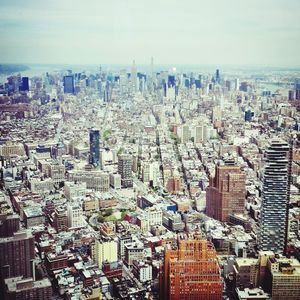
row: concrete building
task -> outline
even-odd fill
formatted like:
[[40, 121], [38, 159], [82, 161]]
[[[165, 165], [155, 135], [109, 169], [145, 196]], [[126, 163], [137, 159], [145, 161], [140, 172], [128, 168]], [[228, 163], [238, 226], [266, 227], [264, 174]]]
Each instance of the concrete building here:
[[2, 156], [6, 158], [10, 157], [11, 155], [24, 156], [25, 156], [25, 152], [24, 145], [20, 143], [16, 143], [8, 142], [3, 145], [0, 146], [0, 156]]
[[60, 183], [65, 181], [65, 169], [64, 165], [60, 164], [57, 162], [49, 164], [48, 169], [49, 175], [52, 179], [54, 183]]
[[121, 175], [119, 174], [110, 174], [110, 185], [115, 189], [121, 189]]
[[145, 211], [149, 229], [152, 225], [162, 225], [162, 214], [163, 214], [161, 209], [155, 207], [152, 207], [145, 209]]
[[189, 125], [185, 124], [183, 125], [178, 128], [178, 136], [180, 139], [181, 143], [186, 143], [190, 140], [191, 136], [191, 134], [190, 130]]
[[151, 263], [147, 262], [134, 260], [133, 263], [132, 268], [133, 266], [133, 273], [139, 281], [143, 283], [148, 281], [152, 280], [152, 267]]
[[68, 214], [66, 209], [62, 206], [59, 206], [55, 208], [53, 219], [53, 225], [57, 232], [66, 231], [68, 228]]
[[91, 189], [97, 191], [103, 192], [107, 192], [109, 189], [109, 183], [110, 185], [109, 178], [109, 174], [101, 171], [94, 171], [76, 170], [72, 170], [68, 172], [68, 179], [71, 181], [81, 182], [85, 182], [86, 184], [87, 189]]
[[144, 246], [141, 242], [135, 241], [137, 242], [126, 243], [124, 246], [125, 252], [125, 256], [124, 260], [127, 266], [132, 266], [134, 260], [140, 261], [144, 259]]
[[185, 226], [184, 222], [183, 222], [180, 214], [172, 211], [164, 211], [163, 216], [163, 225], [170, 229], [171, 230], [176, 232], [177, 231], [183, 231], [185, 227]]
[[300, 263], [297, 259], [291, 258], [291, 259], [284, 257], [279, 258], [271, 257], [268, 261], [268, 267], [270, 276], [271, 286], [271, 290], [272, 300], [285, 300], [287, 299], [292, 300], [296, 300], [300, 299]]
[[142, 165], [142, 181], [145, 183], [149, 183], [150, 179], [150, 164], [148, 162], [144, 162]]
[[31, 228], [31, 227], [40, 225], [45, 223], [45, 217], [44, 212], [43, 212], [41, 207], [39, 206], [34, 205], [34, 206], [25, 207], [23, 210], [23, 220], [25, 223], [26, 228]]
[[42, 178], [31, 178], [29, 181], [29, 186], [31, 191], [34, 192], [42, 194], [44, 193], [48, 193], [55, 190], [54, 187], [54, 181], [50, 178], [40, 179]]
[[236, 287], [249, 288], [258, 287], [259, 269], [258, 259], [248, 258], [236, 258], [235, 264], [234, 265], [233, 270], [236, 286]]
[[96, 240], [94, 246], [93, 244], [92, 253], [92, 257], [94, 261], [98, 264], [99, 268], [102, 268], [102, 264], [105, 262], [109, 262], [110, 263], [118, 261], [118, 244], [116, 240], [106, 237], [108, 238], [104, 238], [101, 240]]
[[86, 193], [87, 187], [87, 186], [86, 182], [78, 182], [66, 181], [64, 185], [64, 193], [65, 197], [69, 200], [74, 200], [74, 198], [80, 197], [84, 197]]
[[132, 187], [133, 185], [132, 166], [133, 163], [132, 156], [128, 154], [122, 154], [118, 156], [118, 172], [121, 176], [121, 179], [122, 187], [128, 188], [126, 187]]
[[269, 294], [265, 293], [261, 288], [255, 288], [251, 289], [247, 288], [238, 288], [236, 289], [237, 299], [240, 300], [264, 300], [271, 299]]
[[82, 208], [80, 204], [75, 202], [70, 202], [72, 203], [68, 203], [67, 209], [68, 217], [68, 224], [69, 228], [79, 228], [85, 226], [85, 222], [83, 218], [83, 212]]

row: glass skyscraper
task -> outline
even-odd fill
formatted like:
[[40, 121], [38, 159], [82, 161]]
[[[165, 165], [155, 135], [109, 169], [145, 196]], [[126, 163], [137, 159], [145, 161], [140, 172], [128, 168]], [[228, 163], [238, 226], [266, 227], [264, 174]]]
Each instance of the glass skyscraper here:
[[100, 134], [99, 130], [94, 129], [90, 129], [89, 138], [90, 148], [90, 152], [89, 163], [96, 166], [100, 166]]
[[288, 143], [280, 140], [272, 141], [271, 146], [266, 151], [266, 163], [264, 171], [262, 194], [262, 202], [261, 213], [259, 222], [258, 245], [259, 250], [268, 251], [273, 251], [278, 254], [284, 252], [287, 238], [288, 216], [288, 208], [290, 188], [290, 148]]
[[73, 75], [67, 75], [69, 76], [64, 76], [64, 93], [69, 93], [74, 94], [75, 90], [74, 85], [74, 79]]

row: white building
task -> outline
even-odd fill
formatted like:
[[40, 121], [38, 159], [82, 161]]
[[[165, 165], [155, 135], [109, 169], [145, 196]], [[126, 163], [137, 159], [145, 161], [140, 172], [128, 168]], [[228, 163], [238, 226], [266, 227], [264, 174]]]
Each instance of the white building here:
[[142, 283], [152, 280], [152, 266], [150, 263], [146, 263], [142, 261], [135, 261], [137, 260], [133, 261], [133, 273], [137, 278]]
[[82, 208], [79, 203], [73, 202], [74, 203], [70, 202], [72, 203], [68, 203], [67, 209], [68, 215], [68, 224], [69, 228], [78, 228], [83, 227], [85, 226], [85, 222], [83, 218], [83, 212]]
[[143, 162], [142, 167], [142, 181], [145, 183], [149, 183], [150, 179], [150, 166], [149, 162]]
[[121, 175], [119, 174], [110, 174], [110, 185], [115, 189], [121, 189]]
[[102, 171], [94, 171], [76, 170], [72, 170], [68, 172], [68, 179], [71, 181], [81, 182], [85, 182], [88, 189], [92, 189], [96, 191], [107, 192], [109, 189], [109, 174]]
[[54, 191], [54, 183], [52, 179], [50, 178], [40, 179], [42, 178], [30, 178], [29, 183], [30, 188], [32, 192], [41, 193], [39, 194], [47, 193], [51, 191]]
[[150, 207], [145, 210], [145, 211], [148, 224], [148, 230], [150, 230], [150, 227], [153, 225], [162, 225], [162, 216], [163, 214], [161, 209], [153, 207]]
[[53, 163], [50, 163], [48, 167], [48, 173], [50, 177], [51, 177], [55, 184], [56, 183], [64, 182], [65, 178], [65, 169], [64, 165], [60, 164], [57, 162]]
[[64, 187], [64, 193], [65, 197], [69, 200], [72, 200], [77, 197], [82, 197], [86, 195], [87, 187], [86, 182], [76, 182], [66, 181]]
[[178, 136], [180, 139], [181, 143], [185, 143], [189, 141], [191, 137], [191, 133], [189, 127], [189, 125], [185, 124], [179, 127], [178, 128], [178, 133], [177, 131]]

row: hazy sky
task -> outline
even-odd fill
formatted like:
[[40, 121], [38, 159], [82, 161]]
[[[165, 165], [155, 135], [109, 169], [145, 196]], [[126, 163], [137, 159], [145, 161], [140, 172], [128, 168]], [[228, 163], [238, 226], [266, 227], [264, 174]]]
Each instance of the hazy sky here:
[[282, 66], [300, 66], [300, 0], [171, 0], [88, 0], [84, 1], [70, 0], [0, 0], [0, 63], [16, 63], [113, 64], [130, 64], [134, 58], [137, 64], [148, 64], [152, 55], [156, 64], [256, 64]]

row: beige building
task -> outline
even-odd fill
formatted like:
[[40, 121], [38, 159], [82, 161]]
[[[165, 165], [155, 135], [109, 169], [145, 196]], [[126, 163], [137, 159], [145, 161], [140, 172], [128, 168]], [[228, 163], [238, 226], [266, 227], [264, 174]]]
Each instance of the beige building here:
[[85, 226], [85, 222], [83, 218], [83, 213], [82, 208], [79, 203], [73, 202], [75, 203], [68, 203], [67, 211], [68, 213], [68, 224], [69, 228], [77, 228]]
[[285, 299], [294, 300], [300, 300], [300, 263], [297, 259], [291, 258], [291, 259], [283, 257], [281, 258], [270, 258], [268, 261], [268, 268], [271, 274], [271, 288], [272, 300], [287, 300]]
[[49, 176], [51, 177], [54, 182], [54, 183], [58, 183], [66, 181], [65, 180], [65, 169], [64, 165], [61, 164], [56, 161], [50, 164], [49, 163], [48, 170]]
[[128, 266], [132, 266], [134, 260], [141, 261], [144, 259], [144, 245], [140, 242], [131, 242], [133, 243], [128, 243], [124, 245], [125, 253], [125, 262]]
[[257, 259], [249, 258], [236, 258], [236, 261], [234, 265], [234, 274], [236, 285], [236, 287], [244, 287], [242, 288], [257, 287], [258, 285], [259, 265]]
[[98, 265], [101, 269], [103, 262], [107, 262], [111, 263], [112, 262], [116, 262], [118, 259], [118, 243], [114, 239], [108, 238], [107, 238], [100, 240], [96, 240], [95, 243], [92, 248], [92, 258]]
[[0, 156], [2, 156], [6, 158], [12, 155], [22, 156], [26, 156], [25, 151], [23, 144], [19, 143], [14, 144], [16, 143], [7, 142], [5, 145], [1, 145], [0, 148]]

